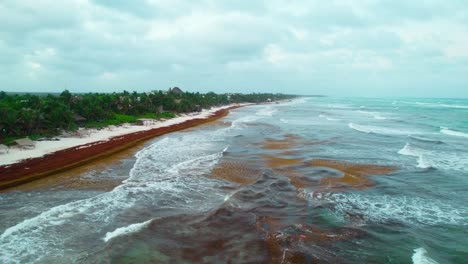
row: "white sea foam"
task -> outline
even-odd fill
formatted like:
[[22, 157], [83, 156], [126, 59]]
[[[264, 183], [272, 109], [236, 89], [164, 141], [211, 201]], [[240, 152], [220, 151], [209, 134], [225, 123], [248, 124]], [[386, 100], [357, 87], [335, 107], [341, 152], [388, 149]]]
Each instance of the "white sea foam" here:
[[378, 120], [385, 120], [388, 118], [383, 116], [382, 115], [381, 113], [368, 111], [358, 110], [357, 112], [366, 115], [364, 116], [368, 116]]
[[425, 137], [419, 137], [411, 135], [411, 136], [408, 137], [410, 138], [421, 142], [430, 143], [439, 144], [443, 144], [444, 142], [440, 140], [427, 138]]
[[319, 118], [323, 118], [329, 121], [341, 121], [341, 119], [335, 118], [330, 117], [326, 115], [321, 114], [320, 113]]
[[361, 125], [353, 123], [349, 123], [348, 126], [353, 129], [360, 132], [367, 133], [371, 133], [385, 135], [407, 135], [416, 134], [419, 132], [415, 131], [408, 131], [402, 130], [395, 128], [390, 128], [375, 126], [365, 125]]
[[305, 97], [301, 97], [301, 98], [292, 99], [292, 100], [288, 102], [284, 102], [280, 105], [284, 105], [293, 106], [299, 104], [303, 104], [308, 102], [310, 98]]
[[415, 157], [417, 158], [417, 167], [426, 169], [427, 168], [436, 168], [438, 169], [449, 170], [468, 171], [468, 154], [455, 151], [439, 150], [430, 150], [417, 147], [407, 142], [404, 147], [398, 151], [398, 154]]
[[444, 202], [413, 197], [401, 196], [377, 195], [371, 195], [359, 193], [326, 193], [319, 195], [308, 195], [310, 201], [315, 204], [332, 204], [338, 214], [344, 216], [351, 214], [361, 215], [366, 222], [374, 222], [378, 223], [393, 222], [400, 222], [410, 224], [415, 224], [436, 225], [441, 224], [468, 225], [467, 211], [463, 208], [456, 208]]
[[[240, 129], [245, 128], [246, 124], [254, 122], [261, 119], [271, 117], [276, 113], [278, 112], [278, 110], [275, 106], [271, 105], [263, 105], [259, 106], [255, 106], [261, 108], [254, 113], [256, 114], [252, 114], [245, 116], [240, 117], [232, 121], [230, 129]], [[296, 104], [297, 103], [303, 102], [300, 100], [298, 100], [293, 102]]]
[[259, 120], [265, 118], [271, 117], [279, 110], [270, 105], [266, 105], [268, 106], [261, 106], [262, 108], [258, 110], [255, 114], [251, 115], [243, 116], [239, 118], [238, 118], [231, 122], [231, 127], [229, 128], [240, 129], [245, 128], [245, 126], [249, 123], [251, 123]]
[[429, 163], [429, 162], [425, 157], [423, 152], [418, 149], [413, 148], [408, 142], [402, 149], [398, 151], [398, 154], [409, 156], [417, 157], [419, 159], [417, 160], [418, 164], [417, 167], [425, 169], [433, 167], [433, 165]]
[[[214, 166], [226, 149], [225, 141], [226, 133], [220, 130], [214, 132], [194, 134], [172, 134], [158, 141], [137, 153], [137, 160], [130, 173], [130, 177], [112, 191], [90, 198], [69, 203], [54, 207], [36, 216], [8, 228], [0, 235], [0, 263], [10, 263], [13, 259], [19, 262], [42, 262], [75, 260], [90, 249], [76, 247], [76, 240], [83, 240], [102, 241], [102, 237], [109, 239], [138, 229], [143, 226], [138, 224], [118, 229], [105, 235], [101, 232], [109, 225], [115, 225], [114, 221], [130, 210], [138, 210], [146, 205], [155, 208], [154, 213], [156, 217], [158, 210], [165, 210], [166, 214], [185, 212], [192, 212], [210, 209], [223, 202], [225, 194], [216, 187], [216, 182], [200, 176], [206, 174], [208, 170]], [[84, 243], [82, 247], [91, 246]], [[68, 226], [72, 222], [73, 228]]]
[[256, 112], [256, 115], [270, 117], [274, 115], [278, 110], [278, 109], [271, 106], [268, 106], [261, 109]]
[[412, 256], [412, 258], [413, 264], [437, 264], [439, 263], [429, 257], [427, 253], [428, 253], [427, 250], [421, 247], [421, 248], [414, 249], [414, 253]]
[[222, 157], [223, 153], [227, 151], [228, 147], [226, 147], [223, 151], [209, 155], [194, 158], [180, 163], [174, 166], [167, 170], [168, 173], [175, 175], [180, 175], [186, 173], [193, 173], [194, 168], [198, 169], [197, 170], [197, 174], [208, 174], [211, 168], [217, 164], [219, 159]]
[[153, 220], [148, 220], [148, 221], [141, 223], [132, 224], [128, 226], [119, 228], [111, 232], [108, 232], [103, 239], [105, 243], [112, 239], [120, 236], [124, 236], [129, 234], [136, 233], [142, 230], [148, 226], [152, 221]]
[[233, 105], [229, 105], [227, 106], [215, 107], [209, 110], [204, 110], [199, 113], [194, 113], [190, 115], [179, 116], [174, 118], [169, 119], [163, 122], [155, 122], [144, 126], [130, 125], [100, 130], [91, 130], [85, 129], [81, 131], [88, 136], [78, 138], [76, 137], [63, 137], [57, 141], [35, 141], [35, 149], [29, 149], [26, 151], [16, 148], [10, 148], [8, 155], [2, 155], [0, 161], [0, 165], [13, 164], [25, 159], [41, 157], [45, 155], [66, 149], [76, 147], [79, 149], [87, 148], [93, 145], [96, 145], [103, 141], [107, 141], [111, 138], [120, 136], [132, 133], [146, 131], [150, 129], [165, 127], [181, 123], [196, 118], [206, 118], [217, 111]]
[[240, 129], [245, 128], [246, 124], [254, 122], [262, 118], [261, 116], [255, 115], [248, 115], [250, 116], [245, 116], [237, 119], [231, 122], [231, 126], [230, 128], [236, 129]]
[[468, 133], [465, 133], [461, 132], [448, 129], [449, 128], [442, 127], [440, 131], [442, 133], [447, 135], [461, 137], [468, 138]]
[[382, 116], [378, 114], [375, 114], [374, 117], [374, 119], [381, 120], [385, 120], [388, 118], [383, 116]]
[[358, 107], [345, 104], [329, 104], [327, 105], [329, 108], [338, 109], [356, 109], [360, 107]]
[[446, 108], [463, 109], [468, 109], [468, 106], [466, 105], [449, 104], [439, 103], [433, 103], [419, 102], [415, 102], [414, 104], [427, 107], [436, 108]]
[[374, 132], [367, 126], [363, 126], [352, 123], [350, 123], [347, 125], [351, 128], [360, 132], [369, 133]]

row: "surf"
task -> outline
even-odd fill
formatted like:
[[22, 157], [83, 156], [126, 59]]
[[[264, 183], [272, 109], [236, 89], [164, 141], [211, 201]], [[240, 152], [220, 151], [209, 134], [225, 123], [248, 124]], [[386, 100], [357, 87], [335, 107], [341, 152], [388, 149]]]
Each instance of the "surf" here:
[[106, 233], [105, 238], [104, 236], [102, 241], [107, 242], [117, 237], [125, 236], [131, 234], [136, 233], [142, 230], [148, 226], [153, 220], [153, 219], [140, 223], [133, 224], [123, 227], [118, 228], [111, 232]]
[[409, 156], [417, 157], [417, 167], [424, 169], [431, 168], [434, 166], [428, 162], [425, 157], [423, 152], [417, 149], [413, 148], [410, 144], [411, 143], [407, 143], [403, 148], [398, 151], [398, 154], [402, 155]]
[[421, 248], [414, 249], [414, 253], [412, 256], [412, 260], [413, 264], [437, 264], [439, 263], [429, 257], [426, 249], [421, 247]]
[[417, 134], [417, 132], [415, 131], [407, 131], [394, 128], [390, 128], [384, 127], [365, 125], [360, 125], [355, 123], [349, 122], [348, 127], [354, 130], [368, 134], [372, 133], [374, 134], [387, 135], [385, 136], [394, 135], [406, 135]]
[[445, 142], [440, 140], [432, 139], [424, 137], [417, 136], [411, 135], [408, 137], [413, 140], [425, 143], [440, 144], [444, 144]]
[[321, 114], [317, 117], [322, 118], [323, 118], [329, 121], [341, 121], [341, 119], [331, 117], [327, 115]]
[[327, 204], [332, 207], [337, 214], [341, 217], [345, 217], [349, 215], [358, 215], [362, 216], [363, 220], [368, 223], [391, 223], [393, 222], [414, 225], [439, 225], [444, 224], [461, 225], [465, 226], [468, 225], [468, 219], [463, 213], [463, 209], [452, 206], [442, 201], [432, 200], [409, 196], [379, 195], [374, 195], [362, 193], [324, 193], [320, 195], [309, 194], [305, 196], [308, 197], [308, 201], [315, 205], [320, 204]]
[[452, 136], [468, 138], [468, 133], [465, 133], [457, 131], [452, 130], [448, 128], [442, 127], [441, 126], [440, 132], [444, 134]]
[[373, 112], [367, 111], [359, 110], [356, 112], [363, 114], [364, 116], [371, 117], [374, 119], [379, 120], [384, 120], [388, 119], [387, 117], [380, 115], [382, 114], [377, 112]]
[[[226, 146], [217, 141], [216, 130], [213, 137], [194, 135], [182, 135], [168, 136], [143, 149], [136, 154], [137, 159], [130, 173], [129, 178], [111, 191], [87, 199], [75, 201], [54, 207], [34, 217], [25, 220], [4, 230], [0, 237], [0, 262], [7, 263], [12, 259], [24, 262], [38, 261], [43, 262], [57, 262], [72, 261], [81, 257], [84, 251], [72, 246], [77, 240], [84, 241], [92, 241], [89, 247], [103, 247], [97, 241], [108, 241], [116, 237], [138, 231], [149, 223], [134, 224], [128, 223], [126, 227], [115, 227], [133, 220], [128, 216], [137, 215], [141, 208], [149, 207], [154, 208], [150, 214], [156, 217], [162, 210], [167, 214], [179, 214], [183, 212], [196, 212], [210, 209], [223, 202], [226, 193], [216, 187], [218, 183], [201, 176], [207, 174], [227, 150]], [[73, 229], [66, 227], [73, 222]]]

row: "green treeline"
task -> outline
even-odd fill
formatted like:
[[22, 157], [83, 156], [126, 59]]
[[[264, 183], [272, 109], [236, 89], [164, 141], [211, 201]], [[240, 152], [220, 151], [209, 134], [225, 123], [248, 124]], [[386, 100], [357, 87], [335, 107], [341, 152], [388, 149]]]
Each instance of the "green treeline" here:
[[59, 95], [53, 95], [41, 96], [29, 94], [20, 95], [16, 94], [12, 95], [0, 91], [0, 141], [7, 143], [14, 138], [29, 136], [51, 136], [56, 135], [62, 130], [76, 130], [78, 126], [99, 127], [135, 122], [139, 118], [145, 117], [154, 119], [173, 117], [178, 113], [184, 113], [198, 111], [215, 106], [224, 105], [232, 103], [258, 103], [277, 100], [288, 99], [295, 97], [291, 95], [275, 94], [216, 94], [212, 92], [205, 94], [184, 92], [175, 88], [167, 92], [157, 91], [146, 93], [129, 92], [115, 93], [99, 93], [73, 94], [66, 90]]

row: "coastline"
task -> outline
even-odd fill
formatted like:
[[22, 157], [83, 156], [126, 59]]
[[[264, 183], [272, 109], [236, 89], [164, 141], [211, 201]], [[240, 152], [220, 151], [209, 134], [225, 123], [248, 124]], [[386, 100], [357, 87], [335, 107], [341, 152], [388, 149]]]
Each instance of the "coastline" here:
[[[249, 104], [234, 104], [203, 111], [197, 114], [187, 115], [181, 116], [151, 125], [144, 126], [118, 127], [111, 131], [107, 130], [101, 131], [84, 138], [70, 140], [66, 143], [58, 141], [54, 141], [53, 147], [45, 148], [44, 146], [50, 141], [44, 141], [39, 143], [45, 143], [35, 149], [11, 152], [7, 154], [2, 154], [3, 158], [10, 154], [9, 159], [2, 159], [0, 166], [0, 190], [7, 189], [61, 172], [78, 167], [122, 151], [134, 146], [146, 140], [169, 133], [200, 125], [206, 123], [214, 121], [227, 115], [229, 110], [244, 106]], [[64, 141], [68, 139], [61, 139]]]

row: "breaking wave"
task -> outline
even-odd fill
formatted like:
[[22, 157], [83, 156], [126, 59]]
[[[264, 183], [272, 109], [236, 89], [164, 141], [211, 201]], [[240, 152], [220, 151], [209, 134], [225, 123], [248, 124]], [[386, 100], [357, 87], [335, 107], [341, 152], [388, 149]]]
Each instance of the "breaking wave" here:
[[466, 133], [461, 132], [448, 129], [449, 128], [442, 127], [440, 131], [442, 133], [447, 135], [461, 137], [468, 138], [468, 134]]
[[468, 106], [466, 105], [453, 104], [435, 103], [416, 102], [415, 102], [414, 104], [426, 107], [437, 108], [445, 108], [462, 109], [468, 109]]
[[[176, 135], [162, 139], [137, 153], [137, 160], [130, 173], [130, 177], [113, 190], [90, 198], [69, 203], [54, 207], [34, 217], [25, 220], [6, 229], [0, 236], [0, 263], [11, 263], [13, 259], [21, 263], [34, 261], [44, 263], [73, 261], [83, 256], [85, 250], [76, 246], [76, 241], [95, 241], [93, 245], [86, 245], [87, 248], [103, 246], [102, 241], [108, 241], [115, 237], [135, 232], [144, 227], [148, 223], [134, 224], [129, 224], [134, 221], [133, 216], [143, 213], [148, 214], [147, 208], [154, 208], [150, 213], [150, 217], [155, 217], [164, 211], [167, 215], [208, 210], [222, 202], [226, 194], [217, 187], [220, 183], [199, 176], [207, 174], [223, 155], [227, 149], [221, 135], [216, 135], [216, 130], [211, 137], [205, 134], [191, 135]], [[128, 227], [115, 228], [122, 224]]]
[[427, 250], [421, 247], [414, 250], [414, 255], [413, 253], [412, 258], [413, 264], [437, 264], [439, 263], [432, 259], [426, 254], [428, 253]]
[[377, 120], [384, 120], [388, 119], [388, 118], [381, 115], [382, 114], [377, 112], [373, 112], [367, 111], [359, 110], [356, 112], [358, 112], [367, 116], [369, 116]]
[[428, 162], [425, 157], [423, 152], [418, 149], [413, 148], [408, 142], [402, 149], [398, 151], [398, 154], [409, 156], [417, 157], [418, 158], [417, 163], [418, 163], [417, 167], [425, 169], [433, 167], [433, 165]]
[[415, 131], [406, 131], [398, 129], [392, 128], [381, 127], [377, 126], [361, 125], [353, 123], [349, 123], [348, 125], [350, 128], [360, 132], [367, 133], [371, 133], [383, 135], [406, 135], [417, 134], [417, 132]]
[[271, 117], [279, 110], [271, 106], [268, 106], [261, 109], [256, 112], [256, 115], [261, 116]]
[[335, 118], [330, 117], [326, 115], [321, 114], [320, 113], [319, 118], [323, 118], [329, 121], [341, 121], [341, 119]]
[[149, 220], [147, 221], [142, 223], [132, 224], [128, 226], [119, 228], [111, 232], [108, 232], [103, 239], [105, 243], [116, 237], [124, 236], [129, 234], [136, 233], [142, 230], [148, 226], [152, 221], [153, 220]]
[[407, 142], [404, 147], [398, 151], [398, 154], [408, 156], [417, 157], [417, 167], [425, 169], [429, 168], [433, 168], [442, 169], [450, 171], [450, 170], [467, 171], [468, 167], [468, 155], [464, 153], [451, 152], [442, 150], [429, 150], [417, 147]]
[[401, 196], [377, 195], [369, 195], [358, 193], [325, 193], [316, 195], [309, 195], [311, 202], [316, 203], [330, 203], [337, 213], [342, 216], [355, 215], [360, 215], [364, 221], [378, 223], [399, 222], [407, 224], [414, 224], [437, 225], [441, 224], [468, 225], [467, 211], [462, 208], [456, 208], [442, 202], [413, 197]]
[[444, 144], [444, 142], [440, 140], [426, 138], [424, 137], [418, 137], [411, 135], [408, 137], [410, 138], [417, 141], [425, 143], [442, 144]]

